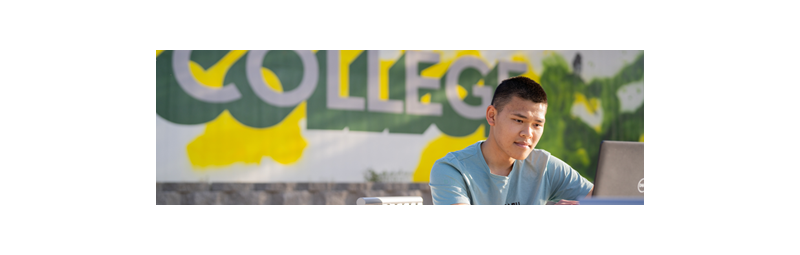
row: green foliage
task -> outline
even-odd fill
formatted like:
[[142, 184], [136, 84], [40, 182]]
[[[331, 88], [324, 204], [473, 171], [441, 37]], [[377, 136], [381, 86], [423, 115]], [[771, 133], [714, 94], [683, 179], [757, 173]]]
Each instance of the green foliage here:
[[411, 178], [411, 173], [407, 172], [404, 172], [400, 170], [396, 171], [389, 171], [377, 172], [371, 168], [368, 168], [364, 174], [364, 178], [365, 182], [408, 182]]
[[[602, 140], [628, 141], [638, 141], [644, 132], [644, 103], [634, 112], [621, 113], [620, 108], [620, 100], [617, 96], [617, 92], [623, 86], [638, 81], [643, 81], [644, 54], [640, 53], [633, 62], [626, 65], [616, 74], [612, 77], [594, 79], [587, 83], [579, 76], [573, 72], [562, 56], [554, 54], [543, 60], [544, 68], [540, 82], [547, 93], [549, 102], [545, 132], [537, 146], [550, 152], [567, 163], [592, 182], [595, 175], [600, 144]], [[582, 94], [588, 99], [598, 99], [603, 113], [603, 120], [599, 132], [582, 120], [571, 113], [572, 108], [576, 101], [576, 93]]]

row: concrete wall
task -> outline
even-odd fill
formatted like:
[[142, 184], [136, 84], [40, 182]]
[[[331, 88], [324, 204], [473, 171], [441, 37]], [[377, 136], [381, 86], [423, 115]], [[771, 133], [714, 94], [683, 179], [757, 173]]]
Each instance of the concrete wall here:
[[432, 205], [432, 199], [428, 183], [198, 183], [157, 182], [156, 201], [157, 205], [305, 205], [355, 205], [358, 197], [399, 196], [422, 196], [424, 205]]

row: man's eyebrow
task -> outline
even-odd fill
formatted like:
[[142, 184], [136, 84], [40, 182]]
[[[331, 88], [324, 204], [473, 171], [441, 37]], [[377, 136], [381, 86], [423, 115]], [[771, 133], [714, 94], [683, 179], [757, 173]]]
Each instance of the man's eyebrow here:
[[[523, 115], [519, 113], [513, 113], [511, 114], [515, 116], [526, 120], [529, 119], [528, 117]], [[545, 123], [545, 120], [543, 119], [534, 119], [534, 121], [541, 123]]]

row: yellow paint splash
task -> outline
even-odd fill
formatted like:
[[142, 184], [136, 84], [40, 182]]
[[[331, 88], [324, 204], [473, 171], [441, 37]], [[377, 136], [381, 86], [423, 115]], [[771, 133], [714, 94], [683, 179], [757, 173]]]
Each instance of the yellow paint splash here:
[[527, 65], [527, 71], [521, 75], [529, 78], [537, 82], [537, 83], [541, 81], [540, 80], [539, 74], [538, 76], [533, 69], [533, 65], [532, 65], [530, 60], [525, 54], [521, 53], [516, 53], [512, 55], [511, 60], [515, 62], [525, 62]]
[[441, 78], [446, 72], [450, 65], [454, 62], [455, 58], [450, 58], [448, 59], [441, 57], [443, 55], [442, 51], [432, 51], [440, 55], [440, 60], [439, 62], [423, 70], [421, 70], [420, 75], [422, 77], [437, 79], [441, 79]]
[[579, 93], [575, 93], [575, 102], [581, 104], [585, 106], [588, 113], [594, 115], [599, 107], [599, 101], [595, 98], [587, 99], [583, 94]]
[[[248, 164], [259, 164], [263, 157], [270, 157], [277, 162], [283, 164], [289, 164], [297, 162], [301, 157], [307, 142], [301, 135], [299, 121], [306, 117], [306, 103], [302, 102], [286, 118], [276, 125], [266, 128], [254, 128], [246, 126], [237, 121], [226, 109], [216, 119], [206, 124], [206, 128], [204, 132], [187, 145], [187, 153], [191, 164], [197, 170], [202, 170], [209, 167], [222, 167], [231, 165], [238, 162]], [[206, 71], [197, 63], [190, 61], [190, 71], [200, 84], [211, 87], [222, 87], [225, 75], [231, 66], [247, 52], [245, 51], [231, 51], [213, 66]], [[269, 69], [262, 67], [261, 71], [265, 83], [272, 89], [279, 93], [283, 92], [282, 85], [277, 76]]]
[[[385, 101], [389, 101], [389, 70], [395, 63], [399, 58], [397, 59], [393, 59], [387, 60], [381, 59], [379, 67], [379, 99]], [[400, 51], [401, 56], [405, 51]]]
[[441, 79], [442, 77], [447, 71], [452, 63], [457, 59], [463, 56], [474, 56], [486, 62], [486, 61], [481, 55], [479, 51], [473, 50], [463, 50], [461, 51], [456, 51], [455, 56], [451, 57], [446, 57], [450, 54], [446, 54], [442, 51], [432, 51], [440, 54], [440, 59], [439, 63], [433, 65], [421, 71], [421, 76], [424, 77], [436, 79]]
[[364, 50], [339, 50], [340, 58], [340, 79], [339, 96], [343, 98], [349, 97], [349, 67], [352, 63]]
[[161, 53], [165, 50], [157, 50], [157, 58]]
[[420, 161], [413, 175], [412, 180], [414, 182], [430, 182], [430, 172], [435, 161], [443, 157], [448, 153], [454, 151], [461, 150], [474, 143], [481, 140], [485, 140], [484, 131], [485, 126], [481, 124], [474, 133], [463, 137], [454, 137], [443, 134], [429, 143], [423, 150], [421, 154]]
[[[458, 93], [458, 97], [463, 100], [467, 95], [468, 93], [466, 89], [460, 85], [456, 85], [458, 86], [456, 88]], [[431, 100], [431, 93], [427, 93], [421, 97], [420, 102], [423, 104], [430, 104]], [[478, 85], [479, 86], [483, 86], [482, 80], [481, 80]]]
[[[452, 63], [457, 59], [463, 56], [474, 56], [486, 62], [486, 60], [481, 56], [480, 51], [474, 50], [468, 50], [456, 51], [455, 54], [445, 54], [445, 52], [440, 50], [432, 51], [440, 55], [440, 61], [437, 63], [421, 71], [420, 76], [440, 80], [449, 68]], [[468, 95], [468, 91], [462, 86], [457, 84], [457, 88], [458, 96], [463, 100]], [[427, 93], [420, 98], [420, 102], [423, 104], [429, 104], [431, 101], [431, 93]], [[476, 84], [483, 87], [484, 83], [483, 78]], [[450, 57], [446, 57], [449, 55], [454, 55]]]
[[[574, 104], [583, 106], [586, 110], [588, 114], [592, 115], [596, 115], [598, 110], [601, 106], [599, 100], [596, 98], [587, 99], [586, 96], [580, 93], [575, 93], [575, 99]], [[602, 120], [600, 123], [592, 125], [592, 127], [597, 133], [601, 133], [601, 128]]]
[[229, 52], [221, 59], [207, 70], [195, 62], [190, 60], [189, 67], [191, 73], [200, 84], [211, 87], [218, 88], [222, 88], [225, 75], [233, 64], [247, 52], [246, 50], [234, 50]]
[[427, 93], [420, 98], [420, 102], [423, 104], [430, 104], [431, 100], [431, 93]]
[[468, 93], [466, 89], [460, 85], [457, 85], [457, 90], [459, 98], [463, 100], [467, 95]]
[[239, 162], [247, 164], [259, 164], [264, 156], [268, 156], [280, 164], [289, 164], [297, 162], [302, 155], [307, 143], [301, 135], [299, 121], [305, 117], [306, 103], [302, 102], [285, 119], [275, 126], [261, 129], [248, 127], [240, 123], [226, 110], [213, 121], [207, 124], [205, 132], [187, 145], [187, 150], [190, 162], [195, 168], [218, 167], [227, 166]]
[[269, 69], [265, 68], [266, 67], [261, 67], [261, 70], [262, 76], [265, 82], [268, 86], [274, 90], [279, 93], [283, 92], [282, 86], [276, 74]]
[[644, 142], [644, 135], [642, 134], [639, 139], [639, 142]]

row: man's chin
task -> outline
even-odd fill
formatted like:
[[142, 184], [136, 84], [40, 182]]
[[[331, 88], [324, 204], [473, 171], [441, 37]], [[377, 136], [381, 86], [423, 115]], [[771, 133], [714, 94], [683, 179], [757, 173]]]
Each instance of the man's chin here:
[[516, 159], [517, 160], [525, 160], [529, 155], [532, 151], [533, 150], [529, 150], [521, 154], [513, 155], [512, 154], [512, 158]]

